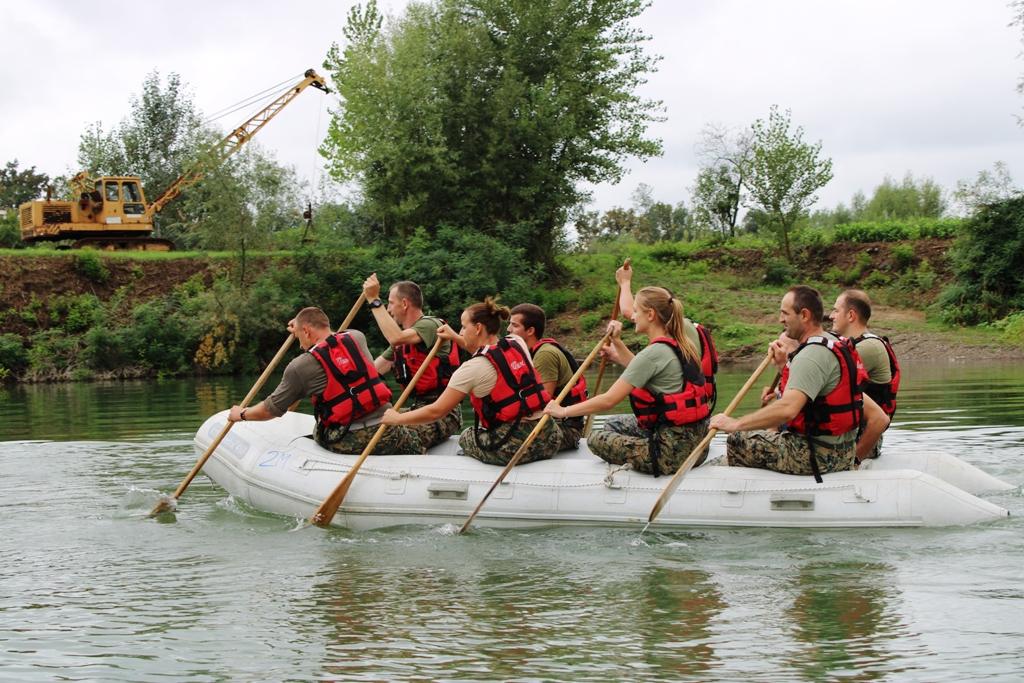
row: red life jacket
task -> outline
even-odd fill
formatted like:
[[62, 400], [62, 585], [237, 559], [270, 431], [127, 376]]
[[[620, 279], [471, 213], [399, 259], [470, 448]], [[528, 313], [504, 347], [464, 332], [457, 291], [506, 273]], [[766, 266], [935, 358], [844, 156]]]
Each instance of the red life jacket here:
[[312, 397], [315, 415], [319, 424], [323, 426], [348, 425], [390, 401], [392, 393], [376, 370], [372, 361], [366, 357], [355, 340], [349, 333], [344, 332], [331, 335], [311, 349], [310, 353], [318, 360], [325, 371], [328, 384], [321, 394]]
[[[458, 346], [448, 341], [450, 348], [448, 353], [438, 352], [416, 384], [413, 393], [418, 396], [439, 394], [446, 387], [454, 371], [460, 364]], [[429, 353], [429, 347], [421, 340], [416, 344], [402, 344], [394, 348], [394, 373], [399, 383], [405, 388], [421, 366]], [[446, 322], [439, 318], [427, 317], [427, 319], [437, 322], [439, 327]]]
[[530, 360], [516, 343], [510, 342], [508, 338], [501, 338], [498, 343], [481, 348], [474, 356], [484, 356], [497, 371], [497, 379], [493, 390], [487, 396], [479, 397], [470, 392], [470, 398], [479, 425], [486, 429], [491, 429], [501, 424], [517, 422], [523, 418], [541, 410], [551, 400]]
[[[562, 406], [569, 406], [588, 400], [587, 384], [582, 374], [561, 403]], [[564, 355], [567, 360], [573, 375], [578, 370], [579, 366], [574, 357], [563, 347], [558, 342], [551, 338], [545, 338], [538, 341], [531, 349], [531, 354], [535, 355], [539, 348], [545, 344], [551, 344]], [[561, 393], [564, 388], [564, 386], [556, 386], [556, 395]]]
[[877, 339], [881, 341], [888, 355], [891, 377], [890, 383], [875, 383], [868, 380], [862, 389], [875, 401], [890, 418], [896, 413], [896, 398], [900, 382], [901, 374], [900, 367], [893, 350], [892, 346], [887, 337], [881, 337], [870, 332], [866, 332], [858, 338], [852, 340], [855, 346], [865, 339]]
[[808, 436], [824, 435], [837, 436], [861, 429], [863, 418], [863, 404], [861, 387], [868, 377], [853, 343], [847, 339], [836, 339], [820, 336], [809, 338], [791, 354], [781, 376], [780, 391], [785, 392], [793, 359], [807, 346], [813, 344], [824, 346], [833, 353], [840, 367], [840, 379], [835, 388], [825, 396], [808, 400], [801, 412], [785, 428], [791, 431]]
[[682, 387], [677, 393], [663, 394], [636, 387], [629, 394], [630, 403], [639, 425], [646, 429], [653, 429], [660, 424], [683, 425], [692, 423], [702, 420], [710, 415], [711, 410], [706, 392], [703, 371], [698, 364], [685, 360], [676, 341], [668, 336], [652, 339], [651, 344], [659, 343], [668, 345], [674, 352], [679, 362]]
[[717, 389], [715, 377], [719, 366], [719, 356], [709, 332], [704, 326], [698, 323], [693, 323], [699, 335], [701, 347], [701, 368], [705, 378], [704, 386], [709, 406], [709, 410], [713, 411], [717, 400]]

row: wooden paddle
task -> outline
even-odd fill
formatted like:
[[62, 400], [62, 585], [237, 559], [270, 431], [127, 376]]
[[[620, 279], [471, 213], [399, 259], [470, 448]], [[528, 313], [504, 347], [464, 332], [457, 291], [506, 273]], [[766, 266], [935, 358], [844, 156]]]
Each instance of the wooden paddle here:
[[[380, 441], [388, 425], [381, 424], [372, 438], [344, 478], [320, 505], [309, 520], [312, 524], [323, 527], [329, 526], [338, 509], [343, 501], [358, 471], [363, 463]], [[444, 339], [438, 336], [433, 346], [420, 367], [414, 375], [397, 401], [393, 406], [394, 410], [399, 411], [411, 393], [442, 345]]]
[[[608, 361], [607, 357], [602, 357], [599, 367], [598, 375], [595, 383], [592, 395], [597, 396], [600, 392], [603, 377]], [[611, 317], [612, 321], [618, 319], [620, 311], [620, 288], [617, 281], [615, 301], [612, 310]], [[586, 419], [583, 431], [583, 436], [588, 438], [591, 431], [594, 415], [592, 412]], [[628, 257], [623, 261], [623, 266], [628, 266], [632, 260]]]
[[[712, 428], [685, 460], [669, 482], [656, 502], [649, 515], [648, 524], [654, 521], [657, 516], [677, 489], [686, 473], [691, 469], [703, 451], [717, 433], [717, 429]], [[773, 355], [769, 352], [755, 371], [724, 410], [723, 414], [729, 416], [752, 386], [773, 360]]]
[[[511, 458], [501, 473], [460, 529], [459, 534], [464, 533], [484, 504], [496, 488], [518, 462], [551, 417], [545, 413], [538, 421], [536, 425], [527, 438]], [[606, 334], [582, 363], [554, 400], [557, 405], [565, 398], [602, 347], [607, 343], [611, 335]]]
[[[228, 421], [217, 437], [197, 461], [189, 473], [179, 485], [171, 499], [162, 498], [152, 510], [149, 515], [151, 517], [174, 508], [172, 501], [177, 501], [198, 473], [214, 451], [220, 444], [235, 423]], [[277, 353], [273, 358], [240, 404], [240, 408], [246, 408], [273, 372], [295, 339], [295, 335], [289, 334]]]
[[[215, 450], [224, 439], [235, 423], [228, 421], [217, 437], [197, 461], [191, 470], [175, 491], [171, 499], [162, 498], [152, 510], [149, 515], [151, 517], [173, 508], [172, 500], [177, 501]], [[240, 408], [246, 408], [268, 379], [284, 356], [291, 344], [296, 338], [293, 334], [289, 334], [277, 353], [268, 365], [240, 404]], [[343, 331], [351, 322], [365, 299], [364, 294], [360, 295], [342, 324], [338, 331]], [[296, 403], [289, 410], [294, 410]]]

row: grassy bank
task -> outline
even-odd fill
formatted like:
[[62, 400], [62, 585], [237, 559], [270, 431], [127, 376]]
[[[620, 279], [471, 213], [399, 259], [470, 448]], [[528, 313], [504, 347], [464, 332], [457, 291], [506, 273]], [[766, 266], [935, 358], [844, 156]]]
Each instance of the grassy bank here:
[[[867, 288], [877, 304], [872, 327], [919, 357], [1024, 357], [1024, 320], [969, 328], [949, 328], [938, 321], [935, 298], [951, 277], [948, 260], [949, 239], [929, 238], [910, 241], [809, 243], [799, 247], [792, 264], [778, 260], [774, 244], [748, 237], [728, 243], [704, 242], [643, 245], [625, 240], [600, 244], [592, 252], [563, 256], [564, 276], [554, 283], [538, 283], [512, 253], [499, 253], [490, 245], [445, 245], [446, 253], [432, 257], [419, 248], [398, 259], [387, 259], [367, 247], [248, 254], [243, 264], [235, 253], [115, 253], [0, 250], [0, 376], [10, 382], [257, 372], [279, 346], [287, 319], [302, 305], [317, 304], [339, 321], [358, 294], [359, 283], [375, 270], [384, 282], [407, 276], [423, 284], [431, 310], [453, 320], [464, 305], [488, 293], [499, 293], [506, 304], [534, 301], [549, 311], [549, 331], [582, 356], [600, 336], [615, 296], [614, 271], [627, 255], [633, 260], [634, 288], [655, 284], [667, 287], [683, 300], [687, 315], [709, 327], [724, 358], [734, 360], [756, 359], [778, 331], [777, 312], [780, 295], [792, 283], [805, 282], [821, 289], [828, 309], [840, 290], [854, 284]], [[365, 310], [354, 325], [369, 332], [372, 348], [379, 350], [384, 344]], [[626, 342], [639, 349], [643, 342], [627, 325]]]

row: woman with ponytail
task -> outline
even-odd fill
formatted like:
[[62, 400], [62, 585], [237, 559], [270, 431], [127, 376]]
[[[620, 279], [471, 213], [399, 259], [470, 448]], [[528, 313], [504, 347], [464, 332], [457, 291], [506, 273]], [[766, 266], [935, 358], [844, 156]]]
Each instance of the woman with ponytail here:
[[[629, 463], [634, 470], [655, 475], [672, 474], [707, 433], [710, 413], [699, 347], [700, 339], [685, 329], [682, 304], [666, 289], [659, 287], [645, 287], [638, 292], [632, 304], [632, 317], [637, 331], [649, 338], [649, 345], [634, 356], [621, 339], [622, 323], [611, 320], [607, 331], [613, 336], [603, 352], [609, 359], [625, 367], [623, 374], [607, 391], [584, 402], [567, 407], [548, 404], [544, 411], [557, 419], [608, 411], [628, 396], [634, 415], [609, 417], [602, 429], [593, 431], [588, 440], [591, 451], [609, 463], [620, 465]], [[707, 453], [706, 449], [697, 465], [702, 463]]]
[[[506, 465], [542, 417], [545, 404], [551, 400], [533, 366], [526, 343], [517, 335], [499, 336], [503, 323], [510, 318], [510, 310], [489, 297], [482, 302], [471, 305], [461, 314], [461, 333], [457, 334], [446, 324], [437, 329], [438, 336], [453, 341], [472, 354], [472, 358], [459, 366], [450, 379], [448, 385], [435, 402], [404, 414], [388, 409], [382, 420], [384, 424], [415, 425], [437, 420], [452, 410], [469, 394], [475, 414], [475, 425], [461, 433], [459, 443], [466, 455], [490, 464]], [[521, 458], [519, 464], [550, 458], [557, 452], [561, 442], [560, 431], [553, 421], [549, 420]]]

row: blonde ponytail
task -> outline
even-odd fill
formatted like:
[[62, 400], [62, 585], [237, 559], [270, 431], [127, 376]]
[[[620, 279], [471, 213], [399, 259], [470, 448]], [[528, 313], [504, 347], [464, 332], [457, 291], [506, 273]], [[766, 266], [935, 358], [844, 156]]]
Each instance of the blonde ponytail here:
[[700, 352], [684, 332], [684, 315], [682, 302], [674, 297], [667, 289], [660, 287], [645, 287], [636, 294], [637, 307], [654, 311], [670, 337], [676, 341], [684, 357], [695, 364], [700, 364]]

